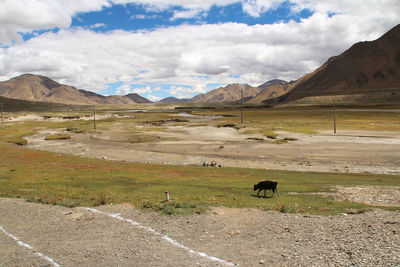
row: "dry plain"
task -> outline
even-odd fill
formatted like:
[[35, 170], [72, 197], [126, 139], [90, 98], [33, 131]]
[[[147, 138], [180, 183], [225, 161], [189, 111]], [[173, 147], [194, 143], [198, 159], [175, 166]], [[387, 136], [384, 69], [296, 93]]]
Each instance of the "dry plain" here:
[[[238, 209], [214, 207], [206, 213], [171, 217], [152, 212], [145, 212], [128, 204], [108, 205], [89, 210], [82, 207], [72, 208], [31, 203], [16, 199], [1, 198], [0, 202], [1, 250], [0, 258], [1, 266], [94, 266], [221, 266], [234, 264], [245, 266], [263, 265], [272, 266], [313, 266], [329, 265], [396, 266], [400, 264], [400, 213], [380, 209], [332, 216], [282, 213], [244, 208]], [[348, 173], [400, 174], [400, 132], [394, 131], [343, 129], [334, 134], [329, 130], [323, 129], [315, 133], [301, 133], [277, 129], [275, 139], [269, 138], [251, 128], [217, 127], [215, 123], [219, 116], [190, 115], [180, 113], [164, 116], [160, 126], [147, 121], [136, 123], [131, 115], [115, 120], [94, 130], [74, 133], [63, 128], [48, 128], [38, 127], [33, 135], [25, 137], [28, 141], [28, 149], [41, 150], [92, 158], [98, 158], [114, 161], [139, 162], [152, 164], [197, 165], [215, 160], [224, 167], [232, 167]], [[400, 206], [400, 186], [368, 186], [364, 187], [338, 187], [332, 195], [335, 199], [366, 203], [375, 206]], [[60, 140], [45, 140], [46, 135], [69, 134], [72, 139]], [[149, 141], [132, 141], [132, 136], [141, 138], [144, 134], [156, 139]], [[31, 116], [24, 116], [21, 120], [30, 120]], [[287, 138], [286, 142], [275, 142]], [[21, 242], [32, 247], [22, 246]]]

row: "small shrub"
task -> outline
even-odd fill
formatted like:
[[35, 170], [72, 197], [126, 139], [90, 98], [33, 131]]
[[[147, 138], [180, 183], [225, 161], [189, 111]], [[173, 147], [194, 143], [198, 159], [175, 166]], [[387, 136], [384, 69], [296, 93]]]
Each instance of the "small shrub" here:
[[171, 121], [176, 122], [188, 122], [190, 121], [186, 119], [174, 118], [176, 119], [171, 119]]
[[152, 209], [154, 207], [153, 203], [149, 202], [149, 201], [145, 202], [144, 202], [142, 206], [143, 209]]
[[287, 140], [283, 139], [278, 139], [273, 142], [276, 144], [284, 144], [288, 142]]
[[80, 204], [78, 200], [68, 199], [67, 200], [59, 201], [58, 200], [57, 205], [60, 205], [65, 207], [70, 208], [78, 207]]
[[162, 138], [160, 136], [148, 135], [143, 134], [141, 135], [134, 135], [128, 138], [128, 142], [133, 143], [149, 142], [153, 142], [158, 141]]
[[84, 130], [74, 127], [70, 127], [66, 128], [67, 131], [75, 133], [81, 133], [85, 132]]
[[77, 130], [79, 128], [73, 127], [67, 127], [66, 130], [69, 131], [73, 132]]
[[352, 214], [362, 214], [367, 212], [371, 210], [369, 209], [350, 209], [345, 211], [347, 212], [345, 213]]
[[263, 129], [262, 132], [263, 135], [270, 139], [276, 139], [278, 136], [279, 135], [275, 133], [274, 130], [268, 129]]
[[92, 205], [95, 206], [105, 205], [109, 203], [110, 202], [106, 194], [102, 193], [99, 193], [97, 196], [92, 198], [91, 200], [93, 201]]
[[71, 136], [67, 134], [56, 134], [52, 135], [49, 135], [45, 137], [45, 140], [62, 140], [71, 139]]
[[279, 210], [281, 213], [287, 213], [287, 208], [285, 204], [282, 204]]
[[216, 126], [219, 128], [224, 127], [228, 127], [233, 128], [237, 127], [236, 124], [229, 123], [227, 124], [220, 124]]
[[201, 214], [206, 212], [207, 208], [206, 206], [201, 204], [187, 203], [181, 203], [172, 201], [168, 202], [154, 203], [148, 201], [144, 203], [143, 204], [142, 208], [152, 210], [167, 215], [174, 215], [187, 214], [194, 213]]
[[250, 137], [246, 139], [249, 140], [260, 141], [264, 141], [264, 139], [262, 138], [252, 137]]
[[276, 211], [278, 211], [282, 213], [286, 213], [289, 212], [289, 209], [287, 205], [283, 203], [277, 203], [273, 209]]
[[9, 139], [8, 142], [11, 143], [19, 145], [27, 145], [27, 140], [23, 138], [17, 138], [13, 139]]

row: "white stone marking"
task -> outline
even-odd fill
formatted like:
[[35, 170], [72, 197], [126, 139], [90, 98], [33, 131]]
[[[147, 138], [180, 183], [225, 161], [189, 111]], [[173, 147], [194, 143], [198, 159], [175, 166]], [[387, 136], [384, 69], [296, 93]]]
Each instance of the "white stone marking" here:
[[15, 236], [8, 232], [0, 225], [0, 229], [4, 234], [13, 239], [17, 242], [17, 244], [27, 249], [32, 251], [33, 253], [34, 254], [46, 260], [52, 264], [54, 266], [59, 267], [60, 265], [51, 258], [39, 252], [35, 251], [34, 252], [34, 248], [28, 244], [21, 241]]
[[133, 225], [150, 232], [155, 234], [161, 236], [161, 238], [169, 242], [175, 246], [185, 250], [192, 254], [194, 254], [208, 259], [217, 262], [224, 264], [228, 266], [233, 266], [236, 265], [228, 261], [223, 260], [213, 256], [210, 256], [203, 252], [198, 252], [194, 250], [193, 250], [186, 246], [177, 242], [166, 235], [160, 233], [150, 227], [144, 226], [137, 222], [130, 219], [123, 218], [120, 214], [114, 214], [105, 212], [92, 208], [83, 208], [85, 209], [94, 212], [109, 216], [116, 219], [120, 221], [131, 223]]

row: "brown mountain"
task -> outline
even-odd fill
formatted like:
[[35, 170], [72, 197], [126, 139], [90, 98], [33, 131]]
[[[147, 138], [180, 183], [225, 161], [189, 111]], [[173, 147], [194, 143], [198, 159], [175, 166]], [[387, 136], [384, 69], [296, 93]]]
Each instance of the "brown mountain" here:
[[335, 96], [336, 97], [343, 100], [356, 102], [380, 103], [400, 100], [400, 25], [398, 25], [375, 41], [356, 43], [349, 49], [340, 55], [329, 59], [326, 63], [312, 73], [308, 74], [295, 82], [290, 87], [288, 93], [279, 97], [263, 101], [266, 104], [283, 104], [295, 101], [307, 99], [312, 102], [317, 102], [324, 98]]
[[213, 90], [205, 94], [200, 94], [190, 99], [188, 102], [204, 103], [229, 102], [238, 102], [241, 98], [241, 93], [243, 89], [243, 99], [246, 100], [251, 98], [255, 96], [259, 93], [261, 89], [256, 87], [251, 86], [246, 84], [231, 84], [214, 90]]
[[83, 105], [70, 105], [58, 103], [43, 102], [31, 101], [16, 99], [8, 98], [0, 96], [0, 104], [4, 112], [29, 111], [62, 111], [81, 110]]
[[100, 104], [124, 104], [147, 103], [152, 102], [136, 94], [131, 94], [124, 96], [104, 96], [91, 92], [83, 90], [79, 90], [74, 87], [60, 84], [44, 76], [29, 74], [25, 74], [0, 83], [0, 95], [8, 98], [32, 101], [57, 103], [72, 104], [83, 104], [87, 105]]
[[164, 103], [181, 103], [188, 102], [188, 99], [185, 98], [181, 99], [173, 97], [167, 97], [157, 102]]
[[283, 80], [279, 79], [274, 79], [269, 81], [268, 81], [263, 84], [259, 86], [258, 87], [258, 88], [263, 89], [271, 86], [272, 85], [277, 84], [284, 83], [286, 84], [287, 82]]
[[128, 94], [123, 97], [128, 98], [131, 100], [136, 103], [151, 103], [151, 101], [143, 97], [136, 93], [130, 94]]
[[262, 103], [264, 100], [277, 97], [282, 95], [288, 92], [290, 84], [285, 81], [277, 79], [276, 79], [269, 81], [257, 87], [261, 89], [261, 90], [257, 95], [245, 103], [248, 103], [253, 104]]

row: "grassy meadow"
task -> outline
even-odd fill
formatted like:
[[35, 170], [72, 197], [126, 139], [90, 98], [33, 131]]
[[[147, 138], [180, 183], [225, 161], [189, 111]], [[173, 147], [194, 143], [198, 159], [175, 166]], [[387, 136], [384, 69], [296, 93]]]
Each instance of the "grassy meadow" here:
[[[322, 130], [333, 130], [333, 109], [330, 107], [293, 107], [289, 108], [254, 108], [244, 109], [244, 124], [246, 128], [254, 129], [266, 136], [274, 136], [274, 132], [279, 130], [309, 134], [312, 134]], [[385, 109], [375, 109], [373, 112], [369, 111], [361, 111], [353, 108], [343, 107], [336, 109], [336, 125], [339, 134], [341, 130], [360, 130], [383, 131], [400, 131], [400, 113], [385, 112]], [[235, 109], [228, 109], [214, 110], [206, 112], [203, 111], [199, 113], [204, 115], [209, 114], [218, 115], [224, 117], [214, 121], [217, 125], [230, 124], [240, 125], [240, 109]]]
[[[353, 209], [361, 211], [374, 207], [346, 201], [339, 202], [331, 198], [308, 194], [288, 194], [292, 192], [304, 193], [321, 192], [330, 192], [335, 185], [351, 186], [358, 185], [371, 185], [400, 186], [400, 176], [393, 175], [322, 173], [233, 168], [207, 168], [195, 166], [176, 166], [130, 163], [92, 159], [26, 149], [16, 144], [23, 144], [24, 136], [32, 134], [39, 128], [65, 128], [75, 132], [93, 131], [93, 121], [48, 122], [27, 122], [5, 123], [0, 126], [0, 193], [0, 197], [22, 198], [29, 201], [73, 207], [78, 206], [96, 206], [106, 204], [128, 202], [139, 208], [157, 211], [168, 214], [202, 213], [210, 206], [245, 207], [296, 213], [323, 214], [338, 214]], [[245, 109], [245, 124], [248, 130], [263, 133], [267, 136], [274, 136], [274, 130], [281, 130], [308, 133], [332, 128], [331, 109], [317, 109], [293, 108], [291, 109]], [[396, 113], [337, 111], [338, 129], [400, 131], [400, 114]], [[135, 118], [114, 118], [98, 121], [97, 125], [98, 131], [109, 129], [116, 123], [124, 122], [127, 131], [137, 132], [136, 125], [150, 124], [152, 128], [161, 127], [164, 119], [177, 124], [190, 124], [177, 115], [162, 113], [137, 113]], [[223, 116], [211, 123], [215, 125], [224, 124], [237, 124], [240, 117], [240, 109], [217, 109], [208, 111], [201, 110], [194, 114], [211, 115]], [[279, 184], [280, 197], [268, 198], [257, 198], [252, 186], [259, 181], [267, 179], [277, 180]], [[168, 203], [164, 202], [164, 191], [168, 191], [173, 200]], [[400, 206], [385, 209], [400, 210]]]

